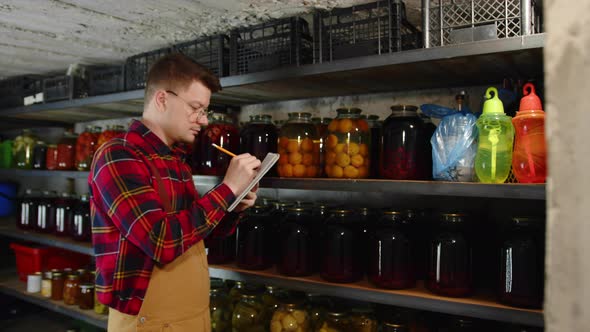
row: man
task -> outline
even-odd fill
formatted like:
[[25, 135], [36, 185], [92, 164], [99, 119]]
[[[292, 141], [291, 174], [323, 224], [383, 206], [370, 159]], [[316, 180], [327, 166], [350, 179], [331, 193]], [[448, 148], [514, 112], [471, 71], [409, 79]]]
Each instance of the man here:
[[[226, 209], [253, 178], [261, 162], [249, 154], [238, 155], [232, 159], [222, 183], [199, 199], [193, 183], [190, 168], [184, 161], [183, 143], [193, 143], [202, 126], [207, 125], [207, 110], [211, 94], [220, 90], [219, 80], [205, 68], [180, 54], [172, 54], [161, 59], [153, 65], [148, 75], [142, 120], [133, 122], [125, 134], [104, 144], [95, 155], [89, 177], [93, 239], [97, 268], [96, 289], [98, 300], [110, 307], [108, 331], [160, 331], [170, 329], [174, 331], [210, 331], [209, 310], [209, 275], [203, 240], [207, 235], [226, 236], [235, 229], [235, 221], [219, 223], [226, 214]], [[254, 191], [249, 193], [235, 211], [240, 212], [254, 204], [257, 196]]]

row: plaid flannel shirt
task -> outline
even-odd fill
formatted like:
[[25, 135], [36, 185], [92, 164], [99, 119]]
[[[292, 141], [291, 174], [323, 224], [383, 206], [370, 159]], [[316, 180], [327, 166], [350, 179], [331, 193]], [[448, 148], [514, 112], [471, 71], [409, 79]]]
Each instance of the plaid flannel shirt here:
[[[215, 230], [215, 236], [224, 236], [233, 233], [238, 218], [226, 218], [231, 220], [216, 227], [226, 214], [226, 209], [236, 198], [226, 184], [221, 184], [200, 198], [195, 189], [190, 168], [184, 159], [185, 153], [179, 146], [172, 149], [167, 146], [140, 121], [134, 121], [128, 132], [104, 144], [95, 155], [88, 180], [89, 184], [93, 243], [96, 259], [96, 293], [99, 301], [124, 313], [135, 315], [139, 312], [155, 264], [164, 265], [171, 262]], [[150, 160], [159, 172], [164, 186], [171, 201], [172, 212], [166, 214], [156, 187], [157, 183], [145, 161]]]

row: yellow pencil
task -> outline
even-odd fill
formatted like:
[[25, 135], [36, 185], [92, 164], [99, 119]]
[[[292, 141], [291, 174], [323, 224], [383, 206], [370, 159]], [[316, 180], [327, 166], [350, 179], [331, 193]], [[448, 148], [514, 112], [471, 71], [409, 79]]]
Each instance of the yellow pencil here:
[[212, 146], [213, 146], [219, 150], [233, 157], [237, 156], [233, 153], [225, 149], [224, 148], [213, 143]]

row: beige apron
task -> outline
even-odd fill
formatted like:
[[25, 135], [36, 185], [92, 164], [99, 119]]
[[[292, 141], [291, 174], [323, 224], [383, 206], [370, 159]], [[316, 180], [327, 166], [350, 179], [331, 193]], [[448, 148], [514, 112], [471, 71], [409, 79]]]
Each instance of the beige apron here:
[[[168, 331], [179, 332], [211, 332], [209, 304], [209, 297], [210, 285], [207, 258], [203, 241], [199, 241], [182, 255], [169, 264], [161, 268], [155, 266], [152, 272], [148, 287], [141, 307], [137, 316], [129, 315], [110, 308], [109, 313], [108, 332], [129, 332], [133, 331], [142, 332]], [[158, 190], [167, 212], [171, 210], [167, 193], [163, 189], [161, 178], [152, 163], [150, 167], [158, 182]]]

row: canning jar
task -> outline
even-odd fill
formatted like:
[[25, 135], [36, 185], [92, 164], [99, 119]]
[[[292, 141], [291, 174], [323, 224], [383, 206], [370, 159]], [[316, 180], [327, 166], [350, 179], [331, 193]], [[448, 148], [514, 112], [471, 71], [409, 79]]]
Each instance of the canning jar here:
[[79, 135], [76, 142], [75, 161], [76, 169], [79, 171], [88, 171], [90, 167], [94, 154], [97, 148], [98, 137], [101, 131], [101, 127], [95, 126], [87, 126], [85, 131]]
[[13, 142], [13, 147], [12, 149], [14, 161], [16, 168], [23, 169], [32, 169], [33, 163], [33, 150], [38, 138], [33, 134], [31, 130], [27, 129], [23, 129], [22, 134], [16, 137]]
[[107, 125], [107, 129], [102, 132], [98, 137], [97, 142], [97, 148], [98, 148], [103, 144], [120, 134], [124, 132], [124, 126], [120, 125], [110, 125], [112, 126]]
[[380, 216], [376, 212], [375, 210], [365, 207], [360, 208], [356, 211], [358, 219], [361, 235], [361, 242], [359, 246], [362, 252], [361, 253], [362, 257], [366, 257], [362, 261], [362, 270], [366, 271], [368, 267], [369, 253], [369, 247], [371, 236], [374, 232], [376, 221]]
[[313, 236], [311, 227], [312, 219], [311, 210], [299, 207], [287, 208], [287, 214], [280, 223], [278, 238], [278, 252], [277, 269], [279, 273], [289, 276], [307, 276], [313, 274]]
[[231, 322], [232, 314], [231, 310], [228, 296], [226, 292], [221, 288], [210, 288], [210, 302], [209, 309], [210, 307], [211, 325], [211, 332], [231, 332]]
[[352, 309], [350, 316], [351, 331], [358, 332], [377, 332], [379, 326], [376, 318], [371, 308], [363, 306]]
[[273, 247], [275, 234], [273, 231], [272, 222], [267, 206], [255, 206], [247, 210], [246, 214], [238, 224], [236, 237], [237, 249], [236, 260], [238, 267], [250, 270], [260, 270], [268, 268], [274, 263], [275, 255], [274, 253], [276, 249]]
[[80, 195], [80, 200], [77, 207], [74, 209], [73, 218], [73, 227], [71, 236], [74, 240], [79, 241], [91, 241], [91, 226], [90, 215], [89, 198], [87, 194]]
[[37, 193], [30, 189], [26, 189], [24, 195], [20, 201], [18, 212], [19, 214], [17, 220], [17, 227], [24, 230], [30, 229], [34, 229], [36, 220], [37, 204]]
[[85, 310], [90, 310], [94, 308], [94, 284], [90, 283], [82, 283], [79, 285], [78, 304], [80, 309]]
[[264, 292], [261, 297], [261, 299], [265, 309], [265, 314], [269, 325], [273, 314], [279, 307], [281, 303], [281, 301], [285, 300], [288, 296], [287, 292], [275, 286], [267, 285]]
[[402, 323], [396, 323], [386, 322], [384, 323], [383, 323], [381, 331], [384, 332], [408, 332], [410, 331], [407, 325]]
[[415, 255], [414, 257], [415, 244], [412, 235], [410, 220], [406, 218], [401, 212], [393, 210], [386, 210], [380, 218], [369, 243], [369, 267], [368, 272], [369, 280], [378, 287], [390, 289], [402, 289], [415, 287], [416, 282], [415, 271]]
[[425, 144], [426, 141], [423, 121], [418, 115], [416, 106], [404, 105], [396, 105], [391, 107], [392, 113], [384, 122], [382, 130], [382, 144], [380, 160], [380, 176], [386, 179], [403, 180], [422, 180], [428, 178], [429, 171], [426, 168], [426, 160], [431, 153]]
[[259, 298], [256, 294], [249, 291], [243, 294], [242, 295], [240, 300], [235, 307], [232, 316], [232, 332], [264, 332], [268, 330], [268, 326], [264, 326], [264, 310], [263, 305]]
[[459, 297], [468, 295], [473, 291], [472, 268], [472, 244], [468, 236], [467, 221], [466, 214], [449, 213], [441, 215], [438, 233], [432, 241], [430, 247], [430, 253], [428, 279], [426, 285], [431, 291], [437, 294], [454, 297]]
[[328, 129], [328, 135], [326, 139], [325, 168], [326, 175], [331, 178], [367, 178], [369, 174], [370, 160], [369, 156], [370, 148], [370, 133], [367, 121], [360, 116], [362, 111], [357, 108], [339, 108], [337, 117], [330, 123]]
[[273, 314], [270, 324], [270, 331], [273, 332], [302, 331], [310, 331], [310, 319], [308, 314], [304, 307], [302, 302], [296, 299], [286, 299]]
[[46, 298], [51, 298], [52, 290], [51, 286], [52, 284], [52, 272], [50, 271], [45, 271], [47, 272], [43, 272], [42, 276], [41, 287], [41, 295]]
[[[225, 264], [234, 260], [236, 251], [236, 237], [235, 232], [229, 236], [217, 237], [208, 236], [204, 239], [207, 250], [207, 259], [209, 264]], [[237, 218], [237, 214], [226, 214], [220, 223], [228, 224], [229, 223], [233, 224], [236, 220], [229, 220]]]
[[60, 301], [63, 299], [64, 287], [65, 282], [64, 279], [64, 275], [61, 271], [57, 270], [52, 270], [51, 295], [51, 299], [55, 301]]
[[13, 166], [13, 142], [14, 141], [6, 139], [8, 140], [3, 140], [0, 144], [0, 167], [1, 169], [5, 169], [12, 168]]
[[282, 126], [279, 139], [279, 150], [280, 156], [278, 170], [279, 176], [284, 177], [301, 177], [310, 178], [319, 176], [320, 154], [319, 135], [315, 126], [311, 121], [311, 113], [295, 112], [288, 114], [289, 119], [286, 124]]
[[[277, 130], [271, 120], [273, 116], [267, 115], [255, 115], [251, 117], [251, 120], [242, 129], [240, 133], [240, 153], [249, 153], [262, 161], [268, 153], [276, 153], [278, 141]], [[269, 176], [276, 176], [276, 170], [272, 169], [269, 172]]]
[[78, 289], [80, 281], [79, 280], [79, 276], [75, 274], [69, 274], [66, 278], [63, 288], [63, 300], [65, 304], [70, 305], [74, 305], [78, 303], [78, 294], [79, 290]]
[[41, 170], [46, 169], [46, 161], [47, 145], [45, 142], [41, 141], [37, 141], [33, 149], [32, 166], [33, 169], [39, 169]]
[[37, 202], [37, 209], [35, 223], [35, 230], [44, 233], [53, 233], [55, 230], [55, 220], [51, 216], [55, 214], [55, 207], [53, 203], [55, 196], [55, 192], [52, 192], [45, 190], [40, 197]]
[[223, 176], [226, 172], [232, 157], [216, 149], [212, 144], [215, 144], [225, 149], [235, 153], [239, 152], [239, 142], [240, 138], [237, 128], [232, 124], [231, 120], [226, 114], [218, 113], [214, 113], [209, 119], [209, 123], [206, 128], [201, 131], [198, 142], [193, 148], [193, 163], [196, 173], [203, 175], [210, 175]]
[[229, 294], [230, 308], [232, 312], [235, 307], [240, 300], [243, 293], [244, 293], [245, 289], [245, 285], [243, 282], [239, 281], [235, 281], [235, 282], [234, 286], [230, 288]]
[[58, 145], [56, 144], [50, 144], [48, 145], [47, 146], [46, 155], [45, 166], [47, 170], [56, 170], [58, 166]]
[[333, 119], [326, 117], [323, 118], [317, 117], [312, 118], [312, 122], [316, 127], [318, 132], [319, 138], [319, 152], [320, 156], [319, 161], [319, 168], [320, 172], [319, 177], [325, 177], [325, 163], [326, 143], [326, 139], [328, 132], [328, 127], [330, 123]]
[[371, 139], [370, 151], [369, 156], [370, 161], [369, 174], [370, 178], [379, 178], [380, 153], [381, 147], [382, 127], [382, 123], [379, 119], [379, 115], [369, 115], [367, 121], [369, 127]]
[[331, 282], [347, 283], [357, 281], [363, 276], [362, 265], [362, 260], [367, 258], [362, 257], [362, 252], [359, 248], [359, 245], [362, 241], [362, 236], [358, 220], [352, 210], [341, 209], [333, 211], [333, 213], [326, 221], [325, 230], [322, 237], [322, 261], [320, 273], [321, 278]]
[[76, 147], [77, 135], [71, 132], [66, 131], [58, 143], [57, 148], [57, 170], [73, 170], [75, 167], [75, 157]]
[[350, 318], [346, 312], [342, 311], [330, 310], [332, 311], [327, 312], [323, 320], [319, 323], [319, 327], [314, 331], [319, 332], [352, 332]]
[[543, 300], [544, 261], [543, 244], [543, 220], [535, 217], [513, 217], [509, 226], [504, 232], [500, 255], [501, 259], [500, 266], [499, 297], [501, 302], [513, 306], [531, 308], [541, 308]]
[[320, 325], [325, 318], [327, 311], [333, 307], [333, 303], [329, 297], [323, 295], [312, 293], [306, 294], [307, 300], [306, 309], [308, 312], [310, 319], [310, 323], [311, 331], [317, 331]]
[[55, 226], [55, 234], [59, 236], [69, 236], [73, 234], [74, 224], [74, 213], [73, 208], [76, 204], [75, 195], [65, 192], [64, 192], [54, 199], [54, 211], [56, 212], [51, 215], [50, 216], [54, 219], [53, 223]]

